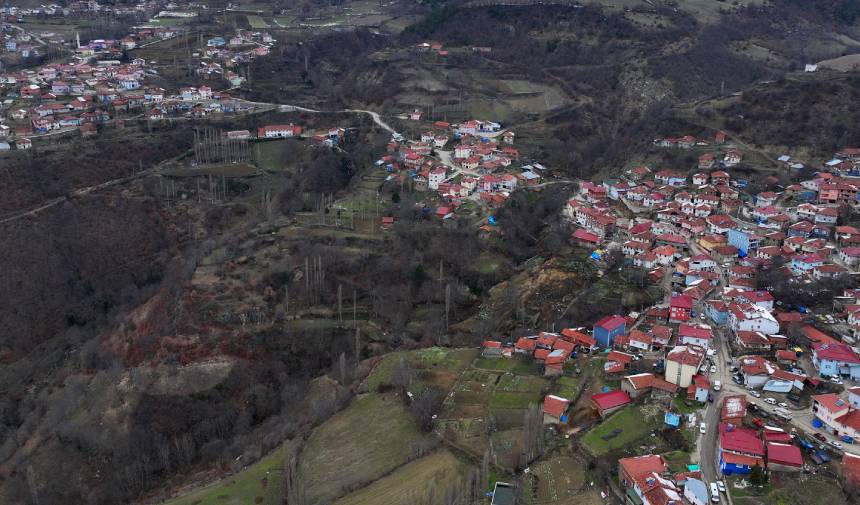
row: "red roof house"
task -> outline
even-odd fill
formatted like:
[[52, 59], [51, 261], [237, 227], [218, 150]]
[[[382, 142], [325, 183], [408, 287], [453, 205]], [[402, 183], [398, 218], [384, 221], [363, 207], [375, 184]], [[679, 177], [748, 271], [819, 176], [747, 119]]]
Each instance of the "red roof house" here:
[[605, 417], [631, 403], [631, 398], [628, 393], [620, 390], [615, 390], [604, 393], [595, 394], [591, 398], [591, 403], [601, 417]]

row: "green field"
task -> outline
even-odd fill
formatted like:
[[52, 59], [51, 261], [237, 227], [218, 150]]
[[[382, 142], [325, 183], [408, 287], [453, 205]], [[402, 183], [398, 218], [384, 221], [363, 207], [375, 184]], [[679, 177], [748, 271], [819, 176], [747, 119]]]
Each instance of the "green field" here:
[[247, 15], [248, 22], [252, 29], [264, 29], [269, 28], [269, 24], [261, 17], [257, 15], [251, 15]]
[[402, 359], [415, 370], [434, 371], [456, 373], [462, 370], [474, 359], [479, 350], [474, 349], [455, 349], [436, 347], [411, 351], [402, 351], [386, 354], [374, 368], [367, 380], [369, 391], [376, 391], [380, 385], [388, 384], [391, 380], [394, 372]]
[[[613, 414], [584, 436], [583, 441], [595, 455], [606, 453], [611, 450], [627, 446], [648, 435], [658, 425], [655, 421], [644, 416], [638, 406], [629, 406]], [[617, 428], [623, 429], [621, 433], [607, 441], [600, 438]]]
[[255, 503], [275, 504], [280, 502], [280, 491], [282, 483], [281, 469], [284, 465], [284, 451], [283, 447], [268, 455], [239, 473], [174, 499], [164, 502], [164, 505], [243, 505]]
[[532, 404], [540, 403], [544, 396], [539, 392], [510, 392], [497, 390], [491, 396], [489, 404], [490, 408], [499, 409], [526, 409]]
[[781, 474], [771, 471], [769, 483], [761, 489], [752, 488], [740, 489], [735, 488], [732, 482], [729, 482], [728, 488], [732, 496], [732, 500], [735, 505], [768, 505], [772, 504], [787, 505], [814, 505], [818, 504], [837, 505], [844, 505], [852, 502], [842, 493], [838, 484], [833, 480], [817, 476], [804, 476], [799, 480], [795, 474]]
[[496, 391], [513, 392], [538, 393], [542, 392], [547, 383], [545, 379], [532, 375], [517, 375], [508, 373], [502, 376], [497, 385]]
[[557, 380], [558, 390], [555, 394], [564, 398], [571, 400], [575, 398], [582, 386], [581, 381], [576, 377], [563, 376]]
[[485, 358], [481, 357], [475, 361], [474, 368], [481, 369], [504, 371], [508, 371], [520, 374], [525, 374], [534, 373], [536, 368], [533, 362], [527, 360], [515, 358], [510, 359], [502, 358]]
[[394, 472], [357, 491], [351, 493], [336, 501], [333, 505], [401, 505], [407, 497], [414, 497], [417, 492], [419, 497], [426, 491], [431, 482], [435, 481], [437, 489], [443, 488], [444, 483], [464, 474], [466, 466], [447, 450], [441, 450], [410, 463], [398, 469]]
[[428, 436], [420, 433], [403, 403], [396, 394], [368, 394], [353, 401], [349, 407], [335, 415], [315, 430], [309, 438], [301, 454], [300, 463], [300, 472], [304, 477], [304, 484], [310, 499], [310, 503], [328, 502], [342, 496], [345, 492], [368, 484], [393, 471], [413, 458], [415, 454], [414, 444], [428, 441]]

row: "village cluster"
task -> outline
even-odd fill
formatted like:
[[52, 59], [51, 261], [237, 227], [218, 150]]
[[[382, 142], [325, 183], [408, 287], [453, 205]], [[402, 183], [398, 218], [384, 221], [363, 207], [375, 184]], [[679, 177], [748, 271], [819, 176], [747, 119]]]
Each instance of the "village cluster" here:
[[[431, 128], [421, 134], [419, 139], [409, 140], [398, 134], [394, 134], [387, 147], [388, 153], [379, 162], [390, 174], [389, 181], [400, 183], [409, 182], [415, 191], [432, 192], [438, 196], [441, 203], [436, 209], [435, 215], [443, 219], [456, 218], [458, 209], [467, 201], [476, 201], [491, 209], [500, 207], [514, 190], [520, 187], [534, 186], [540, 183], [546, 168], [538, 163], [522, 164], [518, 150], [514, 148], [515, 133], [502, 127], [499, 123], [472, 119], [456, 124], [440, 121], [433, 122]], [[423, 113], [417, 110], [407, 116], [414, 121], [422, 121]]]
[[[187, 28], [161, 25], [157, 26], [139, 26], [122, 39], [94, 39], [82, 45], [79, 35], [71, 50], [73, 54], [66, 62], [46, 64], [40, 67], [0, 73], [3, 96], [0, 112], [0, 150], [30, 148], [34, 137], [50, 133], [79, 131], [82, 136], [97, 135], [98, 125], [115, 119], [119, 116], [144, 118], [152, 122], [178, 116], [203, 117], [213, 113], [231, 113], [246, 112], [254, 107], [212, 88], [236, 88], [246, 81], [239, 68], [255, 58], [267, 55], [275, 40], [267, 33], [237, 29], [232, 37], [213, 37], [205, 41], [206, 46], [191, 54], [198, 75], [204, 80], [212, 80], [212, 87], [205, 85], [168, 91], [150, 83], [158, 77], [157, 62], [127, 57], [127, 52], [145, 45], [187, 34]], [[10, 17], [20, 15], [20, 11], [13, 11], [2, 25], [6, 50], [20, 50], [20, 43], [37, 37], [16, 27]]]
[[[665, 425], [699, 432], [702, 446], [712, 443], [713, 465], [719, 475], [705, 477], [704, 466], [673, 476], [661, 455], [644, 455], [619, 460], [620, 484], [632, 504], [719, 503], [726, 487], [725, 476], [748, 478], [756, 467], [771, 472], [815, 472], [815, 466], [830, 461], [834, 453], [841, 457], [845, 475], [860, 484], [860, 434], [860, 350], [853, 345], [860, 336], [860, 290], [846, 289], [837, 296], [833, 310], [815, 314], [811, 308], [777, 302], [768, 287], [756, 284], [759, 270], [774, 267], [785, 282], [801, 285], [853, 276], [860, 261], [860, 230], [837, 223], [842, 209], [858, 205], [860, 149], [846, 147], [820, 166], [808, 181], [748, 195], [746, 181], [734, 180], [726, 170], [743, 158], [722, 132], [709, 142], [691, 137], [655, 140], [660, 147], [715, 149], [700, 156], [697, 171], [691, 175], [641, 166], [627, 171], [622, 179], [595, 183], [584, 181], [562, 211], [573, 227], [572, 242], [593, 249], [591, 257], [598, 262], [612, 251], [620, 251], [627, 263], [647, 270], [650, 281], [663, 287], [665, 300], [639, 313], [609, 315], [595, 322], [592, 328], [568, 328], [558, 333], [545, 332], [511, 342], [486, 341], [483, 356], [534, 360], [546, 376], [570, 374], [572, 361], [583, 356], [601, 357], [605, 375], [620, 379], [620, 387], [591, 395], [589, 406], [601, 420], [647, 397], [665, 407]], [[570, 399], [549, 394], [544, 400], [544, 422], [567, 429], [573, 404]], [[673, 399], [699, 406], [700, 417], [679, 412]], [[779, 160], [788, 171], [801, 168], [786, 155]], [[709, 443], [706, 433], [717, 433]]]

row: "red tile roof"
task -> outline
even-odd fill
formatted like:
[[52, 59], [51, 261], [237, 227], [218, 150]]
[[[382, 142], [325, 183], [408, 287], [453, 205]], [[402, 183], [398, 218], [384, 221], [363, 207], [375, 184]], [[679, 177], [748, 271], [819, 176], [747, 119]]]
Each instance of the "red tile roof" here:
[[860, 364], [860, 359], [849, 345], [841, 343], [828, 343], [824, 344], [814, 344], [813, 349], [819, 360], [828, 360], [846, 363]]
[[843, 466], [843, 475], [856, 486], [860, 486], [860, 457], [846, 452], [843, 456], [842, 462]]
[[698, 366], [703, 357], [704, 353], [701, 349], [697, 349], [691, 346], [677, 346], [668, 353], [666, 359], [672, 361], [682, 364]]
[[593, 325], [596, 327], [600, 327], [608, 331], [612, 331], [625, 323], [626, 321], [624, 317], [619, 315], [609, 315], [604, 317], [598, 321]]
[[815, 395], [811, 398], [832, 413], [838, 412], [844, 409], [848, 409], [849, 405], [845, 400], [840, 398], [837, 394], [830, 393], [830, 394]]
[[563, 339], [570, 341], [578, 345], [582, 345], [592, 347], [596, 345], [596, 340], [591, 336], [578, 331], [572, 328], [564, 328], [561, 333]]
[[670, 303], [670, 307], [675, 307], [685, 309], [692, 309], [693, 305], [693, 300], [690, 296], [684, 295], [672, 296]]
[[543, 404], [543, 411], [544, 413], [556, 418], [560, 418], [568, 408], [570, 401], [561, 397], [553, 395], [549, 395], [545, 397]]
[[606, 410], [622, 406], [631, 403], [631, 398], [626, 392], [619, 390], [614, 390], [604, 393], [595, 394], [591, 398], [592, 402], [601, 410]]
[[789, 444], [771, 442], [767, 444], [767, 456], [769, 464], [777, 464], [798, 467], [803, 466], [803, 459], [799, 447]]
[[724, 450], [731, 451], [758, 456], [764, 456], [764, 445], [755, 431], [748, 428], [739, 427], [724, 423], [720, 423], [720, 447]]
[[633, 355], [613, 350], [608, 353], [606, 357], [607, 361], [613, 361], [622, 363], [626, 364], [631, 362], [633, 359]]
[[721, 421], [725, 421], [738, 418], [743, 418], [746, 414], [746, 407], [747, 403], [745, 395], [740, 394], [738, 395], [732, 395], [724, 397], [721, 408], [720, 419]]
[[516, 350], [517, 349], [531, 351], [535, 350], [536, 344], [535, 339], [531, 339], [524, 337], [520, 337], [517, 341], [515, 345]]
[[652, 386], [655, 378], [654, 374], [650, 373], [642, 373], [624, 377], [625, 380], [629, 381], [632, 386], [637, 390], [647, 389]]
[[708, 327], [688, 324], [680, 324], [678, 332], [679, 337], [688, 337], [698, 339], [711, 339], [713, 336], [712, 330]]
[[658, 455], [647, 455], [643, 456], [623, 458], [619, 460], [619, 464], [623, 471], [634, 480], [639, 477], [652, 472], [662, 474], [668, 471], [668, 466], [662, 456]]

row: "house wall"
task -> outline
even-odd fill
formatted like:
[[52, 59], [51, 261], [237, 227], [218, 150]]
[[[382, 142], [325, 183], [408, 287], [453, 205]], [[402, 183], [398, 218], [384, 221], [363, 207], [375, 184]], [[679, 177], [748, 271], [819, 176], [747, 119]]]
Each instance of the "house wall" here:
[[686, 388], [692, 383], [692, 379], [698, 369], [690, 365], [682, 364], [670, 360], [666, 360], [665, 381], [678, 385], [679, 387]]
[[793, 466], [776, 463], [769, 461], [767, 466], [769, 471], [786, 472], [798, 472], [802, 469], [799, 467]]

